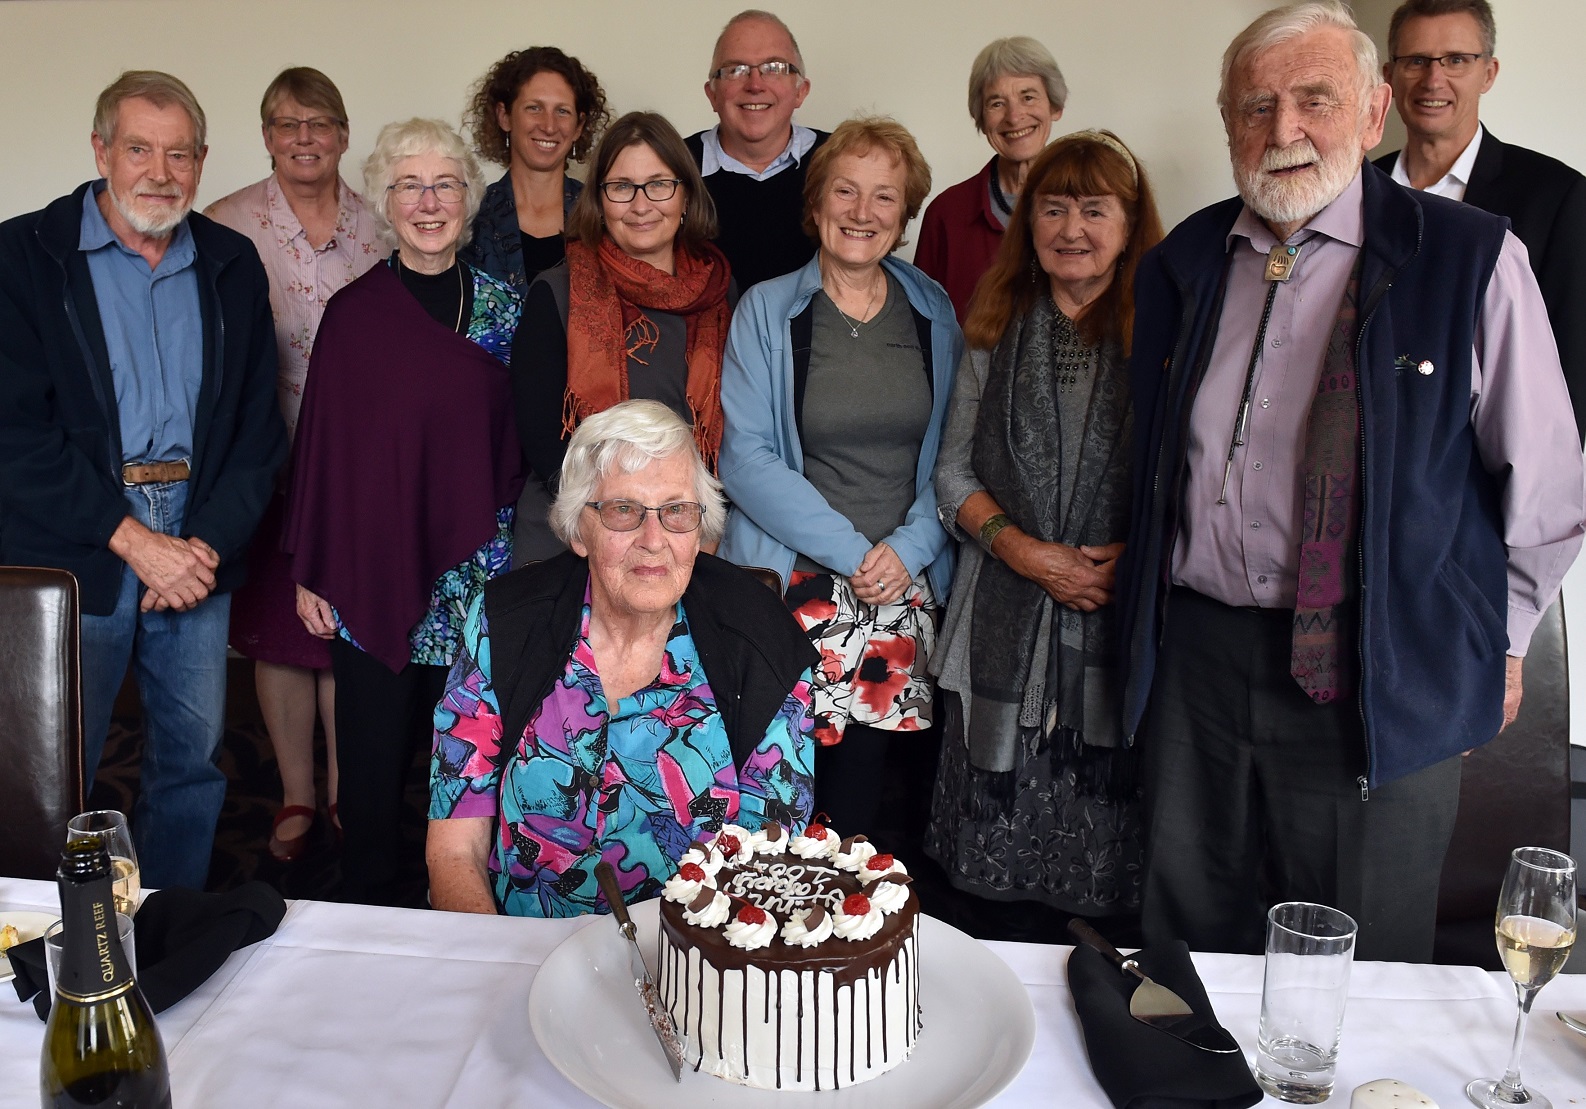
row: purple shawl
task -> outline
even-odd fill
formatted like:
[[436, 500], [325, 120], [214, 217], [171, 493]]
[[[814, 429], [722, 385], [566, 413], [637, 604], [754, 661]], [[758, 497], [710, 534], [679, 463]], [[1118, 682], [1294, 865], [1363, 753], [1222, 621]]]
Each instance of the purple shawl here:
[[291, 556], [292, 579], [326, 599], [361, 646], [395, 673], [410, 661], [409, 631], [424, 616], [435, 581], [496, 534], [498, 508], [515, 503], [523, 481], [508, 368], [473, 342], [433, 321], [387, 265], [378, 265], [331, 297], [315, 340], [294, 449], [287, 522], [281, 547]]

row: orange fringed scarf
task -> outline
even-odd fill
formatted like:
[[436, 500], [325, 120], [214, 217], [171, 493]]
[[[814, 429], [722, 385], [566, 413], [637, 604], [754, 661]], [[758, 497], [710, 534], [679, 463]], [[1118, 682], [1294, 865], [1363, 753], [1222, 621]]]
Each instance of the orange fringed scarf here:
[[686, 324], [687, 399], [690, 407], [695, 441], [708, 466], [715, 472], [723, 425], [720, 391], [722, 357], [730, 319], [726, 296], [730, 277], [728, 262], [717, 248], [707, 244], [702, 255], [677, 249], [674, 276], [622, 252], [608, 236], [595, 251], [575, 239], [566, 248], [570, 287], [567, 332], [567, 388], [564, 396], [563, 429], [568, 436], [586, 418], [629, 398], [628, 361], [654, 348], [660, 333], [644, 312], [646, 308], [684, 316]]

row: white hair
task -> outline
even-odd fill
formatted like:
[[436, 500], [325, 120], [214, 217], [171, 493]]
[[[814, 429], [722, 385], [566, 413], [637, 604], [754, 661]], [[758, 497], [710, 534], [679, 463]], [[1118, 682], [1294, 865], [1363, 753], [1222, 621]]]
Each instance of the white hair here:
[[478, 161], [462, 137], [445, 122], [437, 119], [412, 118], [385, 125], [379, 133], [373, 149], [363, 165], [364, 195], [375, 217], [381, 237], [390, 246], [396, 247], [400, 244], [389, 215], [390, 195], [388, 188], [393, 182], [396, 163], [408, 157], [436, 154], [456, 162], [466, 183], [465, 208], [460, 236], [455, 246], [460, 249], [471, 240], [474, 220], [482, 203], [486, 183]]
[[727, 503], [720, 483], [705, 465], [694, 442], [693, 429], [666, 405], [654, 400], [627, 400], [585, 419], [571, 436], [561, 468], [558, 492], [549, 510], [548, 521], [553, 532], [567, 545], [580, 538], [580, 523], [584, 506], [591, 500], [601, 481], [615, 471], [633, 474], [653, 462], [685, 454], [692, 463], [696, 501], [704, 507], [699, 539], [706, 544], [717, 541], [723, 535]]
[[1231, 103], [1233, 75], [1246, 60], [1314, 30], [1335, 27], [1348, 32], [1358, 73], [1358, 99], [1362, 116], [1370, 112], [1371, 93], [1381, 81], [1378, 52], [1372, 39], [1360, 30], [1349, 9], [1337, 0], [1310, 0], [1270, 10], [1258, 17], [1231, 42], [1223, 57], [1217, 103], [1225, 121], [1229, 121], [1236, 106]]

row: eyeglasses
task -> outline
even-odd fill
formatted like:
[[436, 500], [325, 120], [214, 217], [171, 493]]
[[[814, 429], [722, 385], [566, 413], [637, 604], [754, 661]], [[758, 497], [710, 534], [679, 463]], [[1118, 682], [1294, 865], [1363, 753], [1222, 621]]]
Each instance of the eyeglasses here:
[[1458, 76], [1472, 71], [1476, 62], [1491, 55], [1489, 51], [1480, 53], [1452, 53], [1436, 57], [1419, 55], [1397, 56], [1390, 59], [1394, 64], [1399, 65], [1407, 74], [1420, 75], [1428, 72], [1433, 64], [1437, 63], [1451, 76]]
[[747, 77], [751, 70], [757, 70], [763, 78], [778, 78], [790, 76], [801, 76], [801, 71], [793, 64], [783, 61], [766, 61], [755, 65], [740, 63], [723, 66], [708, 75], [712, 80], [741, 80]]
[[603, 526], [612, 531], [629, 532], [639, 529], [648, 513], [653, 512], [665, 530], [675, 533], [690, 533], [700, 528], [705, 508], [697, 502], [679, 501], [671, 502], [658, 506], [648, 506], [627, 499], [608, 499], [596, 502], [586, 502], [586, 506], [595, 509]]
[[455, 180], [443, 180], [431, 185], [427, 185], [415, 180], [404, 180], [388, 186], [388, 192], [393, 193], [398, 203], [404, 206], [415, 206], [420, 203], [425, 192], [433, 192], [437, 202], [443, 205], [450, 206], [462, 203], [466, 193], [467, 183]]
[[631, 203], [641, 189], [651, 202], [662, 202], [670, 199], [676, 194], [678, 187], [682, 182], [678, 179], [662, 179], [653, 180], [640, 184], [627, 181], [611, 181], [601, 183], [599, 188], [606, 199], [616, 203]]
[[345, 125], [345, 121], [327, 116], [320, 116], [307, 119], [299, 119], [291, 117], [272, 117], [268, 122], [273, 133], [279, 138], [286, 139], [296, 137], [302, 126], [307, 125], [312, 136], [316, 138], [327, 137]]

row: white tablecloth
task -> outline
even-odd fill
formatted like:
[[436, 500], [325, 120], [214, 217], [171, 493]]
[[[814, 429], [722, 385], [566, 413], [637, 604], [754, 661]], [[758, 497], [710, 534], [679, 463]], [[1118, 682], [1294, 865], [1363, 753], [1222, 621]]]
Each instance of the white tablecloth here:
[[[538, 967], [564, 938], [600, 918], [547, 922], [298, 901], [273, 937], [234, 955], [206, 986], [158, 1017], [171, 1062], [174, 1102], [179, 1109], [342, 1106], [443, 1107], [587, 1106], [594, 1104], [559, 1073], [538, 1048], [528, 1024], [528, 996]], [[1374, 1078], [1397, 1077], [1430, 1095], [1445, 1109], [1467, 1105], [1462, 1090], [1469, 1077], [1502, 1073], [1516, 1005], [1507, 979], [1471, 968], [1359, 963], [1354, 969], [1333, 1106], [1348, 1107], [1348, 1091]], [[1108, 1102], [1090, 1074], [1065, 978], [1066, 946], [988, 943], [1027, 987], [1036, 1015], [1036, 1041], [1030, 1061], [995, 1105], [1107, 1109]], [[1523, 1069], [1526, 1080], [1558, 1106], [1586, 1105], [1586, 1038], [1569, 1031], [1552, 1016], [1556, 1009], [1586, 1011], [1586, 976], [1562, 976], [1542, 992], [1531, 1022]], [[0, 1109], [35, 1109], [42, 1023], [0, 983]], [[1197, 955], [1195, 961], [1222, 1022], [1253, 1055], [1263, 963], [1253, 956]], [[0, 909], [56, 909], [54, 885], [0, 878]]]

